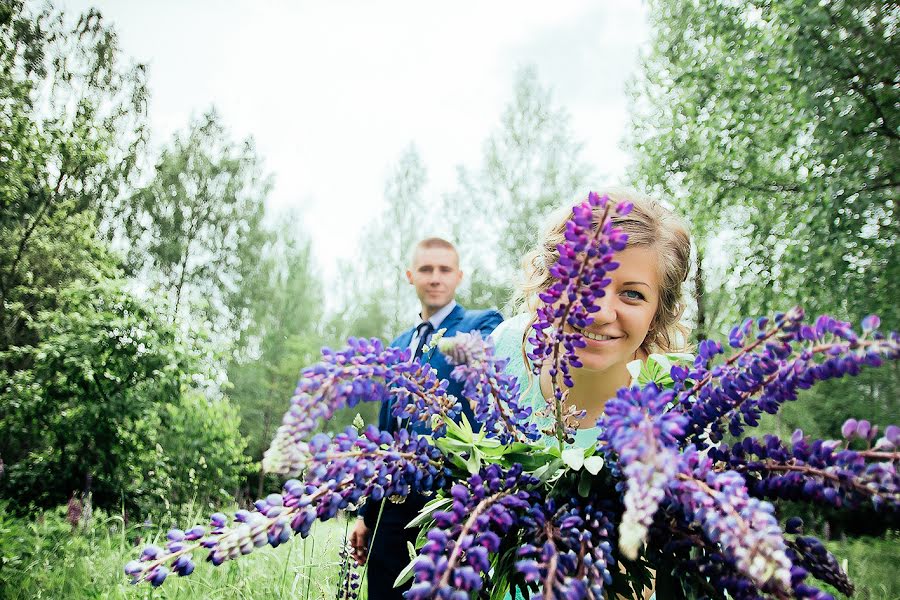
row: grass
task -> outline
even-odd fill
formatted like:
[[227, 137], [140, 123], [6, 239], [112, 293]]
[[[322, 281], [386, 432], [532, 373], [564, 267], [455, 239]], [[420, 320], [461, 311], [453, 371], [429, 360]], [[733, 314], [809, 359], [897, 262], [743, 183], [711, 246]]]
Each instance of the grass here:
[[[143, 545], [160, 542], [164, 534], [163, 528], [154, 527], [155, 536], [136, 543], [136, 538], [147, 532], [142, 527], [124, 527], [120, 516], [95, 514], [90, 529], [73, 532], [61, 509], [45, 513], [36, 520], [28, 521], [12, 517], [0, 506], [0, 600], [80, 599], [254, 600], [335, 598], [340, 568], [336, 554], [349, 526], [346, 520], [316, 523], [310, 536], [304, 540], [297, 538], [276, 549], [266, 547], [216, 568], [202, 560], [202, 553], [197, 553], [197, 568], [191, 576], [183, 579], [172, 575], [160, 589], [144, 584], [131, 586], [122, 570], [125, 563], [137, 557]], [[842, 561], [846, 559], [846, 568], [856, 586], [854, 598], [865, 600], [893, 600], [900, 597], [900, 578], [896, 567], [900, 535], [892, 533], [880, 538], [856, 538], [828, 543], [829, 549]], [[845, 597], [830, 589], [837, 599]]]
[[[900, 558], [900, 534], [894, 532], [882, 537], [865, 537], [851, 538], [845, 541], [826, 542], [826, 546], [841, 562], [856, 588], [853, 598], [861, 600], [895, 600], [900, 597], [900, 574], [897, 563]], [[846, 597], [830, 588], [828, 590], [838, 598]]]
[[202, 552], [196, 552], [197, 568], [187, 579], [171, 575], [159, 589], [145, 584], [132, 586], [123, 572], [123, 564], [138, 557], [142, 545], [164, 542], [164, 530], [135, 546], [141, 528], [125, 528], [120, 517], [97, 516], [88, 531], [73, 532], [60, 513], [49, 513], [37, 521], [27, 522], [0, 515], [0, 596], [3, 600], [70, 599], [164, 599], [168, 600], [209, 599], [265, 600], [287, 598], [306, 599], [335, 598], [339, 573], [338, 551], [348, 523], [343, 520], [315, 524], [309, 537], [305, 539], [296, 538], [276, 549], [267, 546], [237, 560], [215, 567], [204, 561]]

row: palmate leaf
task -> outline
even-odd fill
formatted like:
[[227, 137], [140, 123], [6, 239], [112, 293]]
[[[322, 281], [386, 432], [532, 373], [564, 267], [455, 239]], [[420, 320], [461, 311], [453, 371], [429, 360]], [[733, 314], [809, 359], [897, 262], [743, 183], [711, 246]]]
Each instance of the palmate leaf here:
[[662, 354], [654, 353], [649, 355], [647, 361], [635, 360], [630, 362], [626, 366], [632, 378], [632, 384], [642, 387], [650, 383], [654, 383], [661, 389], [670, 389], [674, 383], [670, 375], [671, 369], [673, 365], [687, 366], [693, 363], [695, 356], [689, 353], [670, 353]]

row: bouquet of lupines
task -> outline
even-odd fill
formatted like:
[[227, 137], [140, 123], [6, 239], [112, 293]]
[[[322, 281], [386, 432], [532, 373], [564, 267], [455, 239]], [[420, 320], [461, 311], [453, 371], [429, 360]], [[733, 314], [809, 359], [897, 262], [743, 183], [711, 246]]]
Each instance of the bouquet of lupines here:
[[[658, 598], [831, 598], [816, 586], [823, 581], [850, 595], [854, 588], [837, 561], [816, 538], [803, 536], [797, 518], [781, 521], [774, 500], [787, 499], [852, 511], [876, 511], [894, 528], [900, 515], [897, 464], [900, 453], [900, 428], [851, 419], [843, 426], [841, 440], [811, 440], [799, 430], [790, 438], [744, 436], [763, 413], [776, 413], [782, 404], [819, 381], [850, 375], [898, 358], [899, 336], [880, 333], [878, 317], [865, 318], [860, 331], [827, 315], [808, 321], [800, 308], [743, 323], [733, 329], [727, 344], [704, 340], [695, 359], [655, 356], [634, 371], [635, 383], [606, 403], [596, 445], [585, 450], [567, 446], [580, 413], [566, 402], [571, 369], [580, 366], [575, 350], [585, 344], [578, 331], [589, 325], [626, 237], [610, 219], [631, 209], [594, 194], [575, 207], [553, 273], [557, 282], [544, 293], [531, 340], [534, 369], [548, 368], [561, 383], [541, 413], [554, 418], [543, 445], [530, 408], [521, 406], [515, 378], [504, 373], [505, 361], [495, 358], [491, 342], [471, 334], [440, 340], [437, 347], [457, 366], [451, 375], [464, 383], [462, 398], [450, 397], [430, 366], [411, 362], [409, 350], [384, 347], [379, 341], [351, 339], [343, 351], [324, 350], [322, 362], [303, 371], [289, 409], [263, 462], [267, 471], [297, 477], [247, 511], [213, 515], [207, 525], [169, 532], [166, 547], [150, 546], [124, 568], [133, 581], [161, 585], [169, 574], [190, 575], [197, 554], [216, 565], [265, 545], [279, 546], [296, 534], [307, 536], [314, 521], [329, 519], [368, 500], [399, 499], [415, 492], [432, 498], [414, 524], [421, 527], [417, 556], [402, 577], [413, 578], [407, 598], [499, 598], [512, 591], [549, 598], [612, 598], [655, 586]], [[424, 422], [432, 433], [422, 436], [351, 427], [338, 435], [313, 434], [337, 409], [394, 398], [394, 416]], [[470, 402], [480, 423], [475, 428], [461, 416], [460, 402]], [[356, 575], [340, 592], [357, 589]], [[597, 207], [605, 212], [599, 223], [592, 221]]]

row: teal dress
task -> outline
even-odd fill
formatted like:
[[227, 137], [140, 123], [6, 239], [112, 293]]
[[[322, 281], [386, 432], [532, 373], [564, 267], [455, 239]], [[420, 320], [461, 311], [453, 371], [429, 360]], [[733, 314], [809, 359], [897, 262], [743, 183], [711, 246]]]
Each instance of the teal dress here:
[[[537, 377], [531, 375], [531, 361], [522, 353], [522, 341], [531, 316], [527, 314], [520, 314], [501, 323], [490, 335], [495, 347], [495, 356], [509, 360], [505, 372], [516, 376], [521, 392], [520, 401], [523, 405], [531, 407], [533, 415], [547, 403], [540, 392], [540, 385]], [[595, 444], [600, 430], [596, 427], [577, 429], [573, 447], [586, 448]], [[532, 417], [533, 421], [543, 428], [550, 424], [550, 419], [546, 418]], [[526, 350], [530, 351], [534, 347], [526, 340]], [[544, 437], [544, 443], [551, 442], [555, 443], [555, 439]], [[517, 593], [515, 600], [526, 600]], [[506, 600], [512, 600], [512, 596], [507, 591]]]
[[[520, 314], [501, 323], [490, 335], [495, 347], [495, 356], [509, 360], [505, 372], [516, 376], [522, 393], [520, 399], [522, 405], [531, 407], [533, 415], [547, 404], [541, 393], [538, 377], [531, 375], [531, 361], [521, 353], [523, 336], [530, 320], [530, 314]], [[573, 447], [586, 448], [595, 444], [600, 430], [596, 427], [577, 430]], [[551, 419], [532, 416], [532, 420], [543, 429], [551, 424]], [[529, 352], [534, 347], [526, 340], [526, 348]], [[544, 443], [555, 441], [545, 436]]]

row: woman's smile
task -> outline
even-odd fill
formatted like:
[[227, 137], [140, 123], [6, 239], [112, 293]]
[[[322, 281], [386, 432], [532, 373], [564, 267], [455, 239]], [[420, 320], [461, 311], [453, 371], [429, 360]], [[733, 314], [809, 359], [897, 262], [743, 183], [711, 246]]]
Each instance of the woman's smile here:
[[577, 329], [575, 330], [579, 333], [588, 341], [588, 345], [599, 345], [605, 342], [612, 342], [617, 340], [624, 336], [616, 335], [602, 334], [594, 331]]

